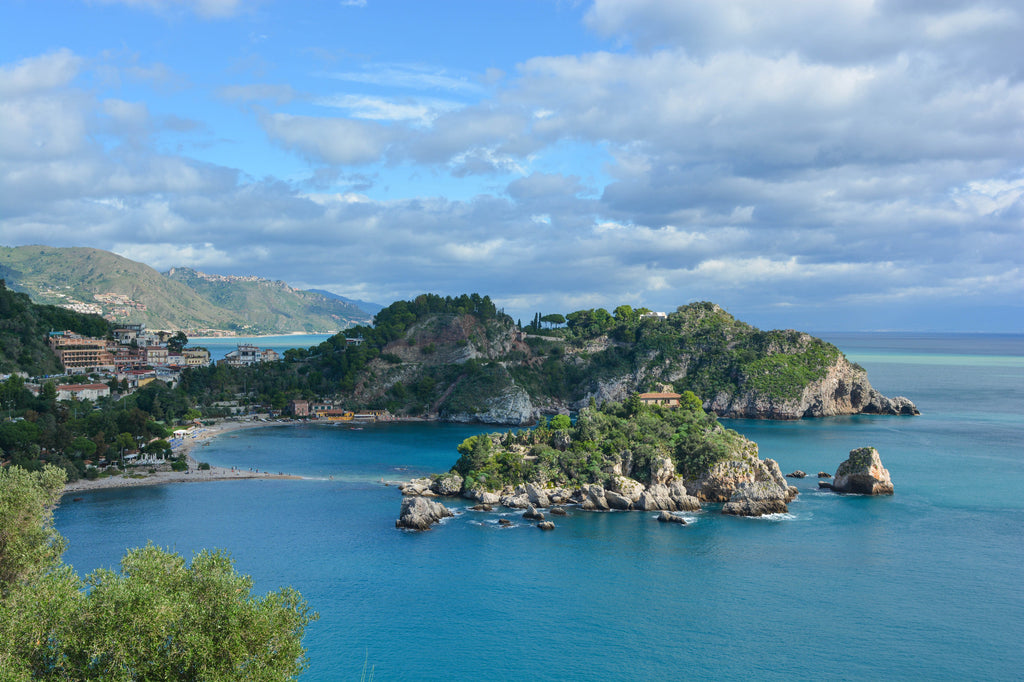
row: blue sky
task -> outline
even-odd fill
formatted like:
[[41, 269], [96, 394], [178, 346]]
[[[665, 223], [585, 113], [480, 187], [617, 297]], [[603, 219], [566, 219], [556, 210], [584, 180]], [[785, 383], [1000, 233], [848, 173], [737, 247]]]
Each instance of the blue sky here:
[[666, 311], [691, 301], [711, 300], [758, 327], [827, 330], [1024, 331], [1024, 8], [1012, 1], [806, 0], [435, 2], [428, 1], [106, 0], [75, 2], [0, 2], [0, 245], [96, 246], [163, 269], [179, 265], [222, 274], [251, 274], [382, 303], [428, 291], [442, 294], [487, 293], [515, 317], [626, 303]]

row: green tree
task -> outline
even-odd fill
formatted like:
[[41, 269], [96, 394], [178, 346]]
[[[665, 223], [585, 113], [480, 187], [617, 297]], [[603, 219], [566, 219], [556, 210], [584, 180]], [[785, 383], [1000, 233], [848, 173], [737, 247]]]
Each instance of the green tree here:
[[550, 419], [549, 426], [552, 430], [566, 431], [572, 428], [571, 418], [567, 415], [563, 414], [559, 414], [554, 416]]
[[184, 347], [188, 342], [188, 337], [183, 331], [177, 331], [173, 336], [168, 339], [167, 344], [168, 349], [176, 353], [180, 353]]
[[35, 578], [57, 563], [64, 549], [64, 541], [52, 526], [52, 509], [62, 494], [66, 474], [64, 470], [48, 465], [40, 471], [30, 472], [18, 466], [0, 468], [0, 599], [21, 582]]
[[260, 597], [252, 595], [252, 578], [237, 573], [229, 556], [222, 552], [201, 551], [188, 566], [182, 556], [151, 546], [129, 551], [122, 561], [120, 573], [100, 568], [83, 581], [58, 560], [65, 544], [53, 528], [51, 510], [62, 492], [64, 471], [49, 466], [34, 475], [15, 467], [0, 471], [0, 680], [18, 682], [33, 680], [101, 680], [110, 681], [159, 680], [288, 680], [300, 674], [307, 665], [301, 641], [306, 626], [317, 618], [297, 591], [287, 588]]

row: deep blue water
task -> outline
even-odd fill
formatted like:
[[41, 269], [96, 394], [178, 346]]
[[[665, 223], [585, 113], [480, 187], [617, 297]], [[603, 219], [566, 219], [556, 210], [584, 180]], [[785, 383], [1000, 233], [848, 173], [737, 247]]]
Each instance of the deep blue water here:
[[56, 510], [57, 527], [70, 541], [66, 559], [81, 572], [115, 564], [126, 548], [153, 542], [189, 555], [203, 547], [226, 548], [261, 593], [287, 584], [298, 588], [322, 617], [306, 632], [311, 666], [303, 681], [359, 678], [366, 659], [378, 679], [608, 679], [755, 678], [899, 679], [1019, 679], [1024, 659], [1024, 337], [857, 335], [825, 335], [868, 370], [875, 388], [915, 399], [922, 417], [849, 417], [791, 422], [726, 421], [759, 443], [762, 456], [777, 458], [784, 470], [833, 471], [853, 447], [877, 446], [897, 488], [893, 498], [870, 498], [818, 492], [814, 477], [795, 482], [802, 491], [787, 515], [763, 520], [722, 517], [712, 508], [692, 515], [690, 526], [666, 528], [647, 513], [573, 513], [548, 534], [524, 524], [499, 529], [496, 514], [465, 513], [424, 534], [394, 530], [401, 496], [378, 482], [448, 468], [458, 456], [453, 447], [480, 428], [433, 424], [387, 424], [356, 431], [343, 426], [273, 427], [230, 434], [196, 453], [212, 463], [305, 474], [316, 480], [223, 482], [88, 493]]

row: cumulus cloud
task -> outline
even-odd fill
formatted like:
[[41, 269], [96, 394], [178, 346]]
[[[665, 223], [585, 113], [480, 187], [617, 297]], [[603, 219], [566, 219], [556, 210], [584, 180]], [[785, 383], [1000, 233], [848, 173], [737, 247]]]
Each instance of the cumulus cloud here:
[[[474, 73], [389, 61], [305, 76], [331, 84], [324, 93], [294, 75], [275, 84], [223, 84], [215, 93], [254, 116], [278, 155], [292, 153], [308, 172], [255, 180], [236, 170], [171, 152], [157, 142], [161, 131], [188, 132], [203, 122], [162, 112], [141, 98], [75, 86], [85, 71], [100, 67], [66, 49], [0, 66], [0, 227], [7, 243], [31, 243], [44, 233], [57, 245], [92, 244], [159, 266], [186, 265], [325, 286], [383, 302], [424, 291], [488, 293], [513, 313], [630, 304], [669, 310], [690, 300], [713, 299], [738, 313], [785, 310], [776, 317], [829, 314], [828, 307], [944, 305], [952, 299], [961, 310], [987, 297], [1008, 306], [1021, 299], [1024, 243], [1024, 48], [1017, 45], [1022, 13], [1013, 2], [811, 2], [595, 0], [585, 15], [586, 26], [609, 42], [602, 51], [534, 56], [507, 73], [489, 69]], [[476, 189], [457, 200], [414, 189], [417, 176]], [[401, 195], [374, 191], [394, 177], [395, 167], [410, 168], [412, 189]], [[242, 3], [189, 4], [205, 17], [238, 13]]]

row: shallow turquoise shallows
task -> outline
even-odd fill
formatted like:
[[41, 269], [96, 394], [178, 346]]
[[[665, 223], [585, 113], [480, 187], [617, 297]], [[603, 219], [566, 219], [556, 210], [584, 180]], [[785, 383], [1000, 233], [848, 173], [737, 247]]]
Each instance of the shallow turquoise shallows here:
[[[115, 564], [126, 549], [151, 541], [189, 556], [202, 547], [226, 548], [262, 592], [291, 584], [322, 616], [306, 632], [311, 663], [303, 681], [359, 680], [365, 663], [377, 680], [974, 679], [1020, 679], [1024, 663], [1024, 336], [825, 335], [868, 371], [874, 385], [887, 395], [907, 395], [922, 409], [921, 417], [846, 417], [794, 422], [726, 421], [759, 444], [761, 455], [778, 459], [785, 473], [799, 468], [809, 473], [787, 515], [761, 519], [722, 517], [714, 507], [689, 515], [691, 525], [658, 524], [651, 512], [591, 513], [575, 511], [548, 534], [522, 522], [518, 514], [466, 512], [426, 533], [395, 530], [401, 495], [380, 482], [450, 468], [458, 442], [482, 428], [429, 424], [389, 424], [354, 430], [342, 426], [268, 427], [223, 436], [195, 453], [212, 464], [303, 474], [313, 480], [235, 481], [76, 493], [83, 500], [58, 507], [56, 525], [70, 542], [66, 558], [80, 573]], [[876, 446], [896, 485], [893, 497], [839, 496], [817, 490], [816, 472], [833, 472], [851, 448]], [[502, 516], [516, 521], [512, 528], [498, 527]]]

